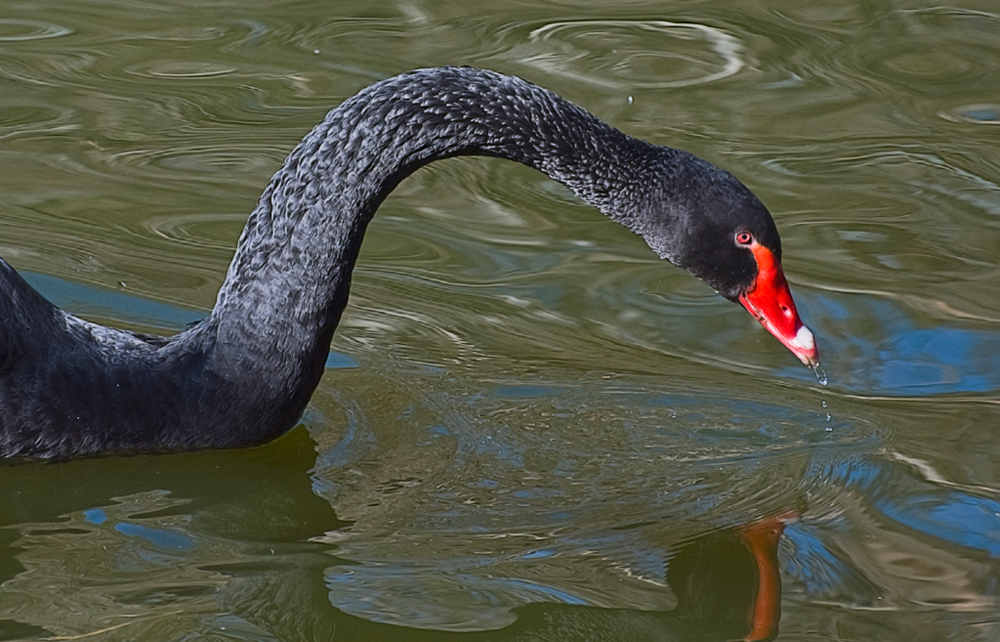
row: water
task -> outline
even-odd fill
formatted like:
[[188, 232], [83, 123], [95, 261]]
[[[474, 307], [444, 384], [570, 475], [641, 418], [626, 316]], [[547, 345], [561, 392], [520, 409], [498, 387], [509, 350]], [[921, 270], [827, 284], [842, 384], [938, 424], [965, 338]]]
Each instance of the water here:
[[732, 622], [747, 617], [759, 573], [746, 542], [756, 523], [783, 530], [774, 567], [780, 576], [780, 640], [990, 640], [998, 634], [1000, 323], [1000, 162], [998, 146], [1000, 15], [990, 3], [554, 3], [496, 2], [487, 13], [443, 3], [84, 1], [11, 4], [0, 19], [0, 252], [50, 298], [86, 318], [140, 330], [173, 332], [209, 310], [247, 212], [290, 147], [332, 106], [377, 79], [420, 65], [471, 64], [519, 74], [574, 100], [633, 135], [686, 149], [724, 166], [750, 185], [776, 214], [797, 306], [821, 345], [825, 385], [744, 314], [688, 275], [653, 258], [640, 242], [531, 169], [489, 159], [461, 159], [437, 163], [404, 182], [378, 214], [365, 240], [349, 309], [335, 339], [328, 371], [300, 429], [261, 449], [0, 468], [0, 639], [435, 640], [725, 639], [745, 636]]

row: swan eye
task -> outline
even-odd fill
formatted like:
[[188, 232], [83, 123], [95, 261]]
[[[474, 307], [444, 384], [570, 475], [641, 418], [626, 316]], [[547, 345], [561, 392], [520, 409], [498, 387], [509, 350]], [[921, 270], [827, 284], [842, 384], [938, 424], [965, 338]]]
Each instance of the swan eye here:
[[743, 231], [737, 234], [735, 238], [738, 244], [743, 245], [751, 245], [754, 239], [751, 233]]

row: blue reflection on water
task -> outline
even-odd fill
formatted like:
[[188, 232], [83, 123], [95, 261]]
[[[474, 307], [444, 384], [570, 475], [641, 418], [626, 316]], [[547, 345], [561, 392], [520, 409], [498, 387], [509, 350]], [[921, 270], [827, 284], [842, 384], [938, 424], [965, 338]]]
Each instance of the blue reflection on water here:
[[[111, 291], [76, 283], [51, 276], [30, 272], [20, 272], [26, 281], [42, 293], [56, 305], [66, 310], [73, 310], [84, 316], [102, 316], [149, 327], [179, 330], [206, 317], [204, 313], [150, 300], [124, 293]], [[357, 368], [358, 364], [351, 356], [331, 351], [326, 361], [326, 368], [331, 369]]]
[[[113, 525], [114, 530], [124, 535], [141, 539], [146, 541], [161, 549], [181, 551], [194, 549], [197, 543], [193, 538], [180, 532], [146, 526], [138, 523], [128, 522], [118, 522]], [[109, 517], [104, 509], [100, 508], [87, 509], [83, 514], [86, 522], [95, 525], [101, 525], [108, 521]]]
[[906, 526], [940, 539], [971, 549], [984, 551], [992, 557], [1000, 556], [1000, 503], [995, 501], [958, 492], [932, 494], [903, 496], [890, 501], [884, 500], [879, 502], [879, 507], [885, 515]]
[[824, 466], [817, 476], [827, 483], [832, 482], [857, 491], [869, 498], [874, 508], [882, 515], [908, 528], [956, 545], [983, 552], [992, 557], [1000, 557], [1000, 502], [957, 489], [945, 487], [916, 478], [903, 464], [870, 456], [847, 459]]
[[115, 530], [123, 535], [143, 539], [158, 548], [179, 551], [195, 549], [196, 541], [192, 538], [179, 532], [145, 526], [141, 524], [125, 522], [114, 525]]
[[[877, 590], [860, 575], [858, 571], [831, 549], [829, 543], [824, 541], [820, 533], [806, 525], [800, 524], [789, 524], [783, 534], [793, 553], [783, 557], [783, 571], [801, 581], [807, 592], [813, 595], [848, 595], [855, 601], [870, 603], [877, 597]], [[824, 524], [825, 530], [829, 530], [832, 524]]]
[[84, 517], [87, 522], [95, 525], [99, 525], [107, 521], [107, 516], [104, 510], [99, 508], [84, 510]]
[[125, 293], [111, 291], [76, 283], [51, 276], [30, 272], [20, 272], [24, 279], [56, 305], [67, 310], [80, 310], [82, 314], [102, 316], [118, 319], [127, 322], [156, 327], [182, 328], [205, 317], [203, 313], [145, 299]]
[[[808, 318], [824, 320], [817, 334], [822, 345], [824, 365], [830, 372], [830, 385], [856, 392], [900, 396], [990, 392], [1000, 390], [1000, 332], [957, 327], [941, 324], [930, 327], [918, 327], [908, 310], [895, 302], [866, 295], [837, 293], [803, 296], [803, 308], [810, 308]], [[808, 381], [809, 374], [788, 366], [780, 374]]]

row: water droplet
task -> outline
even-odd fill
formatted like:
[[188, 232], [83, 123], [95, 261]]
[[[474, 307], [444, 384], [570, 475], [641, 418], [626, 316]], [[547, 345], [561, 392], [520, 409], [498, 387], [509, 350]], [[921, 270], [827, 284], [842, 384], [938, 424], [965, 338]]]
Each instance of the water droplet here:
[[827, 375], [820, 364], [817, 361], [811, 368], [817, 380], [820, 385], [825, 386], [828, 384], [828, 379]]
[[[832, 413], [828, 411], [828, 403], [826, 399], [821, 399], [821, 407], [827, 412], [824, 412], [825, 416], [825, 420], [828, 425], [824, 428], [826, 432], [833, 432], [833, 426], [829, 425], [832, 420]], [[823, 385], [826, 385], [824, 380]], [[825, 374], [823, 379], [825, 380]]]

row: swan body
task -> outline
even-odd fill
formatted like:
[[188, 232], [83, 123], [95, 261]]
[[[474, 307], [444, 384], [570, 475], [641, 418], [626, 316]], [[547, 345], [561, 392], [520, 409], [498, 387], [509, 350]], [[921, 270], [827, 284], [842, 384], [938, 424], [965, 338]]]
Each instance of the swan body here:
[[552, 93], [515, 77], [469, 68], [439, 68], [414, 71], [372, 85], [333, 110], [294, 149], [266, 187], [243, 232], [211, 316], [171, 338], [153, 337], [96, 325], [59, 310], [23, 280], [12, 267], [0, 258], [0, 458], [60, 459], [118, 453], [156, 452], [246, 446], [273, 439], [295, 425], [322, 375], [332, 336], [348, 300], [350, 280], [365, 229], [381, 202], [401, 180], [432, 160], [463, 155], [485, 155], [510, 159], [537, 168], [642, 237], [656, 254], [694, 273], [727, 298], [740, 302], [803, 361], [816, 362], [815, 344], [798, 317], [780, 269], [780, 238], [770, 214], [757, 198], [733, 176], [688, 153], [633, 139]]

